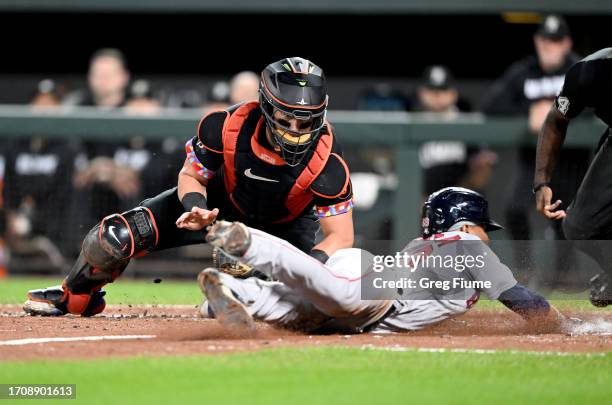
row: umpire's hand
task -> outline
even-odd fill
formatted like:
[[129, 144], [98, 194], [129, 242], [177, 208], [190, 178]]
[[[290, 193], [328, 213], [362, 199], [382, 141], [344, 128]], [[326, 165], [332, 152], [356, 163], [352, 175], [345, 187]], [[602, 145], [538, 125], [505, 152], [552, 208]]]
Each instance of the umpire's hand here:
[[538, 211], [548, 219], [558, 220], [564, 218], [566, 214], [565, 210], [557, 209], [562, 202], [561, 200], [557, 200], [554, 204], [551, 204], [553, 193], [552, 189], [547, 186], [541, 186], [536, 193], [536, 207]]
[[186, 229], [193, 231], [197, 231], [203, 229], [214, 222], [219, 212], [220, 211], [216, 208], [211, 211], [201, 208], [197, 207], [193, 207], [191, 211], [183, 213], [176, 221], [176, 227]]

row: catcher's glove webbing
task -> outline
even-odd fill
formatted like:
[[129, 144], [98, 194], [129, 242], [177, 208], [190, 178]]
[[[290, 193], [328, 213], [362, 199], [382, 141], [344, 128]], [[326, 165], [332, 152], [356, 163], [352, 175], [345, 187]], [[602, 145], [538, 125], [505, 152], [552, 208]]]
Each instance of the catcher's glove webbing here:
[[220, 249], [216, 247], [212, 251], [213, 264], [218, 270], [237, 278], [245, 278], [250, 277], [253, 269], [252, 267], [246, 264], [240, 262], [236, 260], [229, 256]]

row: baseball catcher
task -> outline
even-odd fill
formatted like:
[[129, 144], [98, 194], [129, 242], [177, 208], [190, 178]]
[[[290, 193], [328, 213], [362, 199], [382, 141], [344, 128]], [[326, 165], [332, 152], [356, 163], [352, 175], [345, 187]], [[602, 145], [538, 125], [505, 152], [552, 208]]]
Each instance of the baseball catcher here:
[[[205, 116], [198, 125], [197, 134], [186, 142], [186, 158], [175, 187], [144, 201], [137, 208], [107, 216], [88, 233], [83, 242], [80, 256], [61, 285], [29, 292], [23, 310], [34, 315], [62, 315], [69, 313], [90, 316], [101, 312], [105, 306], [103, 286], [118, 278], [132, 258], [160, 250], [204, 242], [205, 228], [218, 218], [245, 223], [286, 240], [312, 258], [323, 262], [338, 249], [353, 246], [352, 192], [348, 168], [342, 157], [340, 146], [326, 117], [328, 98], [325, 76], [321, 68], [306, 59], [294, 57], [282, 59], [267, 66], [262, 72], [258, 100], [233, 106], [223, 111], [215, 111]], [[248, 273], [249, 269], [244, 265], [217, 257], [220, 267], [235, 274]], [[315, 236], [320, 227], [323, 239], [315, 245]]]

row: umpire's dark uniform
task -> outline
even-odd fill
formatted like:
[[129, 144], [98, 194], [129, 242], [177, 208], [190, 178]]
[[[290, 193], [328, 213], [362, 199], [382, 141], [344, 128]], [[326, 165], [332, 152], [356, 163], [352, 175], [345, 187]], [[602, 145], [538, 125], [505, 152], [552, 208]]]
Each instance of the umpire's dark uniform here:
[[[600, 266], [603, 272], [591, 278], [590, 300], [593, 305], [601, 307], [612, 304], [612, 291], [609, 287], [612, 279], [612, 249], [608, 240], [612, 240], [612, 146], [610, 142], [612, 118], [612, 104], [609, 99], [612, 92], [612, 48], [605, 48], [585, 58], [571, 67], [566, 76], [562, 90], [555, 100], [540, 139], [540, 147], [534, 181], [534, 191], [538, 191], [551, 178], [550, 167], [556, 150], [563, 141], [567, 127], [567, 121], [577, 116], [587, 107], [592, 108], [596, 116], [606, 123], [608, 127], [600, 140], [597, 152], [584, 177], [575, 198], [566, 211], [566, 215], [563, 221], [563, 230], [567, 239], [578, 241], [577, 247], [592, 257]], [[539, 198], [538, 205], [543, 202]]]
[[562, 90], [555, 100], [555, 108], [568, 119], [576, 118], [586, 107], [592, 108], [596, 116], [605, 122], [608, 126], [600, 141], [598, 150], [581, 184], [574, 200], [567, 209], [567, 215], [563, 223], [563, 229], [567, 238], [572, 240], [591, 239], [612, 239], [612, 147], [610, 140], [612, 121], [612, 48], [605, 48], [585, 58], [571, 67], [566, 76]]

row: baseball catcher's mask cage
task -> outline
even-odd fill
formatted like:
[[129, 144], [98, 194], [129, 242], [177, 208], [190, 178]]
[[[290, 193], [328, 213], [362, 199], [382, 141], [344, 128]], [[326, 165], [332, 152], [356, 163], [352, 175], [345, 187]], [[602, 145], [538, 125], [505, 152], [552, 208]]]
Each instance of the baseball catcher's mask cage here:
[[[280, 150], [282, 159], [290, 166], [296, 166], [303, 160], [310, 147], [314, 144], [325, 124], [328, 100], [325, 77], [321, 69], [306, 59], [296, 57], [283, 59], [267, 66], [262, 73], [260, 84], [260, 105], [268, 128]], [[290, 120], [297, 120], [297, 130], [291, 128]], [[282, 112], [275, 116], [276, 111]]]
[[487, 231], [492, 231], [503, 229], [501, 225], [491, 219], [489, 213], [487, 200], [480, 194], [476, 192], [465, 188], [457, 187], [449, 187], [437, 191], [431, 194], [423, 205], [422, 226], [422, 233], [425, 238], [437, 233], [445, 232], [455, 224], [461, 221], [469, 221], [477, 224], [481, 226]]

